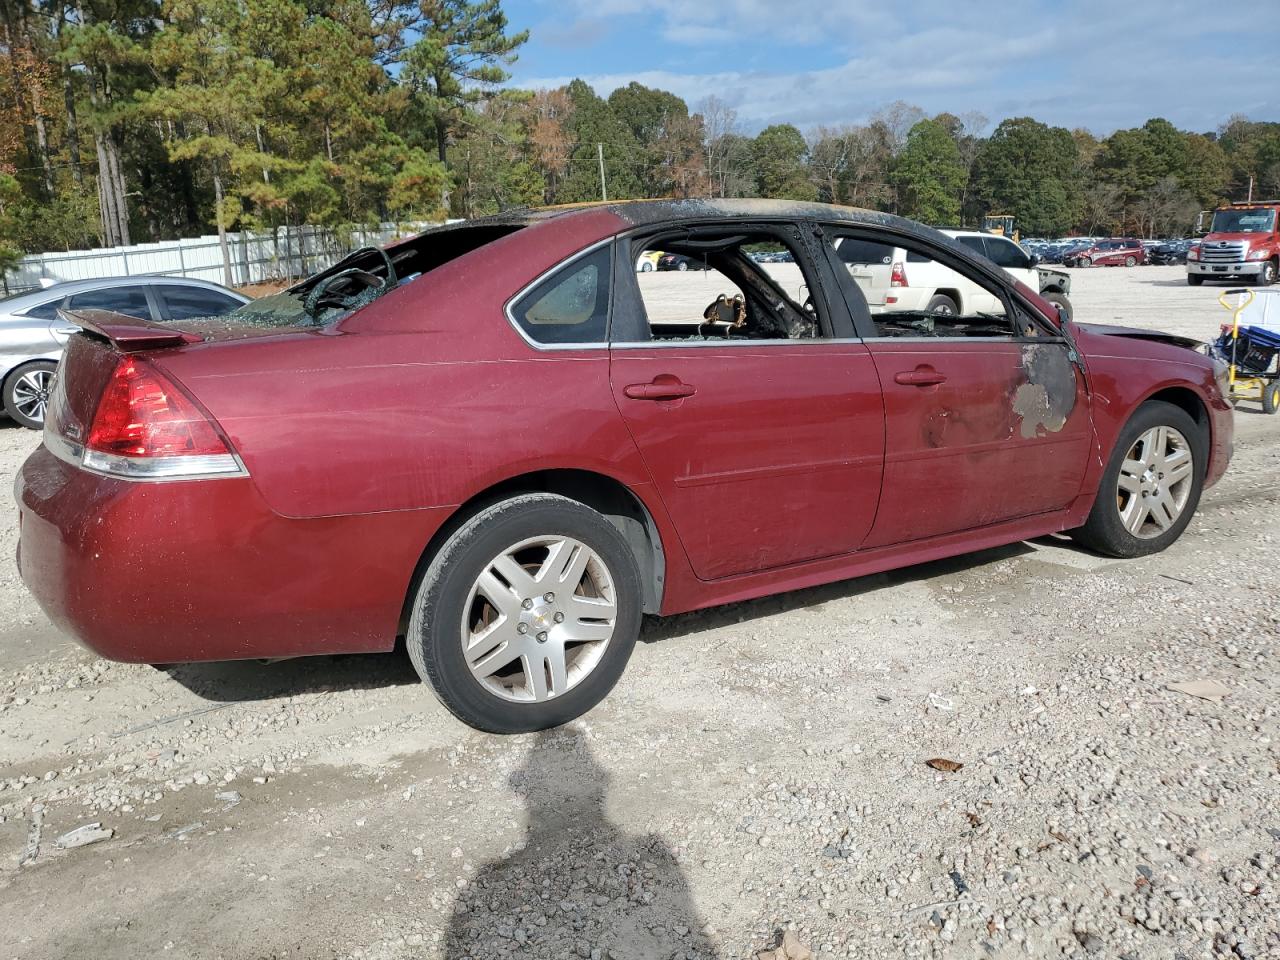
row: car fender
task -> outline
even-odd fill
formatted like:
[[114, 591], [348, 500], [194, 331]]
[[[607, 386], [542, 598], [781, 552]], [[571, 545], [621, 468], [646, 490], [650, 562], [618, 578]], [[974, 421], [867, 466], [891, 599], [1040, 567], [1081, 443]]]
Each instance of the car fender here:
[[[1120, 433], [1139, 407], [1161, 393], [1172, 390], [1188, 390], [1204, 406], [1209, 434], [1209, 460], [1206, 473], [1206, 485], [1216, 481], [1223, 473], [1230, 455], [1231, 433], [1230, 408], [1219, 392], [1210, 366], [1195, 361], [1194, 356], [1183, 361], [1176, 356], [1176, 352], [1189, 353], [1185, 348], [1149, 341], [1140, 342], [1144, 349], [1175, 352], [1174, 356], [1125, 356], [1098, 352], [1097, 335], [1084, 334], [1088, 344], [1083, 348], [1092, 386], [1091, 406], [1097, 453], [1087, 472], [1081, 490], [1095, 495]], [[1137, 364], [1149, 376], [1135, 376]]]

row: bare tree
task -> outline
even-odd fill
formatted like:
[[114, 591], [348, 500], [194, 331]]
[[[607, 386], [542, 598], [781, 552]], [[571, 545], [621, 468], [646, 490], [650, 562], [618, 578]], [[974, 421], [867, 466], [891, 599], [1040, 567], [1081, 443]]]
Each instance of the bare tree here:
[[809, 146], [809, 160], [808, 165], [809, 177], [818, 192], [819, 199], [838, 204], [844, 202], [842, 184], [847, 173], [851, 146], [852, 128], [846, 126], [833, 128], [819, 126], [809, 132], [807, 139]]
[[568, 168], [572, 146], [566, 125], [572, 114], [573, 104], [566, 90], [561, 88], [554, 90], [541, 90], [535, 94], [531, 103], [532, 120], [528, 134], [534, 164], [542, 173], [546, 186], [545, 202], [554, 202], [559, 183]]
[[972, 180], [973, 169], [984, 142], [984, 134], [990, 124], [990, 119], [984, 114], [978, 111], [969, 111], [959, 116], [960, 124], [959, 135], [956, 140], [965, 172], [965, 176], [960, 198], [962, 215], [969, 203], [969, 185]]
[[1176, 177], [1166, 176], [1159, 180], [1141, 197], [1136, 206], [1143, 232], [1149, 237], [1154, 237], [1158, 234], [1183, 233], [1189, 228], [1197, 212], [1198, 204], [1193, 196], [1181, 187]]
[[1123, 189], [1117, 185], [1104, 182], [1094, 182], [1087, 185], [1081, 192], [1082, 205], [1080, 222], [1087, 225], [1087, 234], [1092, 235], [1097, 234], [1100, 228], [1106, 227], [1108, 233], [1116, 224], [1115, 212], [1123, 200]]
[[893, 155], [897, 154], [905, 144], [908, 133], [915, 124], [926, 118], [926, 113], [919, 107], [901, 100], [896, 100], [872, 114], [872, 124], [881, 123], [889, 134]]
[[729, 195], [729, 183], [732, 178], [731, 163], [735, 149], [735, 141], [741, 137], [736, 111], [720, 98], [710, 95], [697, 105], [696, 111], [702, 118], [709, 191], [711, 195], [725, 197]]

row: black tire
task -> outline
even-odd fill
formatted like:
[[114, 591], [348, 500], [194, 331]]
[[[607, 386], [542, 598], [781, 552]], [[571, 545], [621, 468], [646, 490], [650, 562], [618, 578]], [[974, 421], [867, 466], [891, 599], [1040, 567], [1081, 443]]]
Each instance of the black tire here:
[[1059, 307], [1067, 320], [1073, 319], [1073, 308], [1066, 294], [1055, 292], [1043, 294], [1043, 299]]
[[[464, 523], [451, 535], [431, 561], [417, 586], [406, 636], [406, 646], [415, 669], [440, 700], [459, 720], [481, 731], [496, 733], [523, 733], [555, 727], [579, 717], [600, 702], [617, 683], [629, 659], [641, 626], [641, 586], [634, 556], [622, 534], [604, 517], [584, 504], [556, 495], [537, 493], [517, 496], [486, 507]], [[605, 564], [616, 588], [616, 615], [614, 632], [594, 669], [560, 696], [537, 702], [511, 702], [488, 690], [472, 674], [463, 652], [460, 629], [470, 590], [490, 562], [504, 550], [527, 539], [551, 535], [569, 536], [589, 546]]]
[[[1120, 433], [1100, 483], [1098, 495], [1086, 523], [1069, 533], [1077, 542], [1101, 554], [1119, 558], [1133, 558], [1161, 552], [1177, 540], [1193, 517], [1201, 495], [1208, 452], [1207, 432], [1181, 408], [1162, 401], [1148, 401], [1138, 409]], [[1115, 492], [1123, 459], [1140, 435], [1150, 429], [1162, 425], [1175, 427], [1187, 440], [1193, 456], [1192, 487], [1182, 513], [1167, 531], [1157, 537], [1143, 539], [1132, 534], [1122, 525]]]
[[15, 398], [15, 391], [21, 382], [25, 383], [31, 374], [47, 374], [47, 384], [52, 384], [52, 376], [57, 366], [55, 361], [35, 361], [16, 368], [6, 377], [1, 388], [4, 412], [20, 425], [29, 429], [38, 430], [43, 428], [43, 415], [37, 418], [28, 415], [19, 408], [19, 399]]
[[1258, 275], [1257, 285], [1265, 287], [1274, 284], [1277, 278], [1277, 266], [1276, 261], [1271, 260], [1264, 263]]
[[681, 272], [685, 272], [689, 270], [689, 266], [688, 262], [683, 261], [678, 264], [677, 269]]
[[952, 316], [958, 315], [959, 311], [957, 303], [950, 296], [942, 294], [936, 294], [929, 302], [926, 309], [928, 313], [933, 313]]
[[1204, 276], [1200, 274], [1187, 274], [1187, 282], [1189, 286], [1201, 286], [1204, 282]]
[[1276, 380], [1265, 384], [1262, 390], [1261, 399], [1263, 412], [1267, 414], [1276, 414], [1280, 409], [1280, 380]]

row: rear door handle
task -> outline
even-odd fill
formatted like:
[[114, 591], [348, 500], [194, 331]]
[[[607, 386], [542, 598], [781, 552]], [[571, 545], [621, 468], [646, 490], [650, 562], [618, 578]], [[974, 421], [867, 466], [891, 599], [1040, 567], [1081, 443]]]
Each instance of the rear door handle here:
[[680, 399], [692, 396], [697, 392], [694, 386], [681, 382], [679, 378], [672, 375], [663, 374], [655, 377], [651, 382], [626, 385], [624, 389], [624, 395], [629, 398], [659, 401]]
[[940, 384], [946, 381], [947, 377], [929, 365], [920, 365], [915, 370], [901, 372], [895, 375], [895, 382], [902, 385], [923, 386], [928, 386]]

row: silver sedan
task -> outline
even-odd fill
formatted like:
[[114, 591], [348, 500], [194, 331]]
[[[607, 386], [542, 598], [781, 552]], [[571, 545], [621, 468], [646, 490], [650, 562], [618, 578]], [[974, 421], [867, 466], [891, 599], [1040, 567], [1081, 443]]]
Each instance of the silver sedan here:
[[67, 338], [75, 330], [57, 317], [58, 309], [106, 309], [158, 322], [224, 314], [248, 302], [246, 297], [213, 283], [192, 279], [157, 276], [136, 276], [69, 281], [0, 301], [0, 400], [4, 413], [23, 426], [36, 429], [42, 428], [52, 375]]

